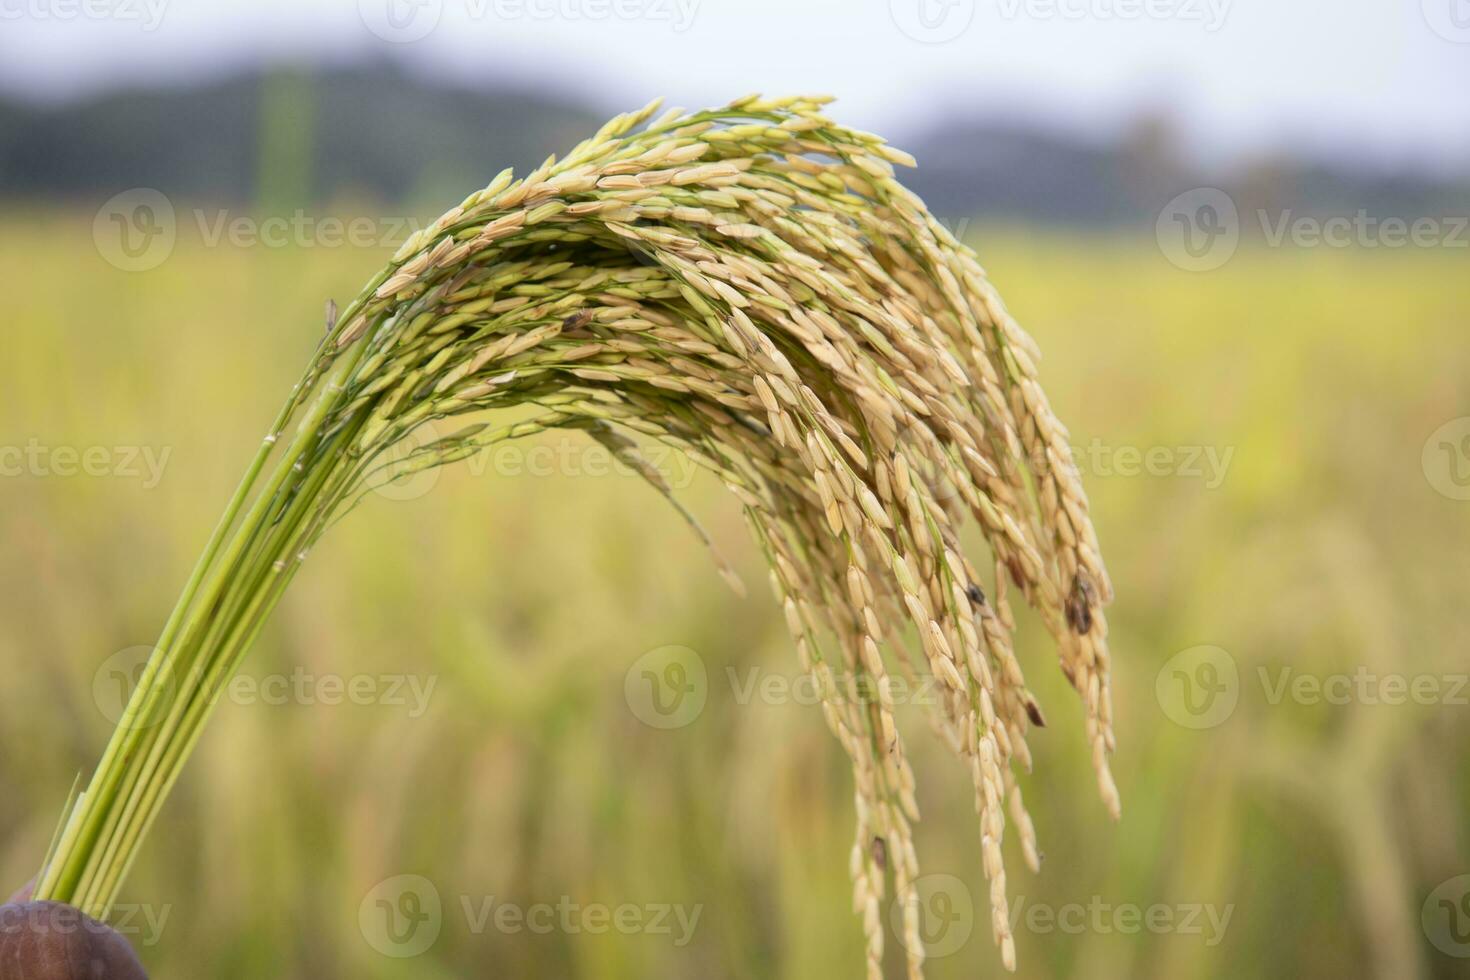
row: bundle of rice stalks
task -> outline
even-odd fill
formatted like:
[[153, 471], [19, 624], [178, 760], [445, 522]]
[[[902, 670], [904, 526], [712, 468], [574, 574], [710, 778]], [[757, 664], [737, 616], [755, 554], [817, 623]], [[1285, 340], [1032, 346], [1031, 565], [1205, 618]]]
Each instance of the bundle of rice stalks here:
[[[1114, 815], [1119, 805], [1106, 760], [1113, 746], [1103, 605], [1112, 597], [1067, 439], [1036, 379], [1037, 348], [1008, 314], [977, 262], [893, 176], [893, 164], [913, 164], [906, 154], [821, 116], [824, 98], [748, 98], [705, 112], [642, 110], [613, 119], [593, 137], [517, 181], [507, 170], [412, 238], [330, 326], [317, 354], [276, 421], [186, 587], [87, 791], [70, 806], [36, 892], [103, 917], [225, 684], [320, 536], [375, 484], [465, 458], [494, 444], [550, 429], [581, 429], [670, 493], [638, 447], [657, 439], [715, 473], [738, 499], [763, 551], [801, 663], [823, 695], [823, 713], [855, 768], [856, 828], [851, 864], [856, 906], [866, 933], [869, 976], [880, 977], [884, 938], [880, 908], [889, 875], [903, 914], [910, 976], [923, 971], [912, 825], [919, 817], [906, 745], [895, 724], [891, 679], [934, 677], [943, 693], [931, 721], [971, 772], [996, 936], [1006, 966], [1014, 964], [1001, 845], [1009, 816], [1027, 864], [1036, 869], [1039, 854], [1015, 773], [1030, 766], [1026, 732], [1043, 721], [1014, 652], [1010, 589], [1016, 588], [1056, 638], [1063, 671], [1082, 697], [1101, 796]], [[972, 517], [991, 550], [984, 571], [961, 552], [960, 529]], [[529, 420], [462, 419], [511, 406], [535, 408]], [[854, 680], [874, 697], [844, 696]]]

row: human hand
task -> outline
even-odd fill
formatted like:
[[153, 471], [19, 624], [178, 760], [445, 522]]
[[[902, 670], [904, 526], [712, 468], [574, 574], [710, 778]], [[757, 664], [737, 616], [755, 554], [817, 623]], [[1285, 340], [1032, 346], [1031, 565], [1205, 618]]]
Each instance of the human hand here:
[[0, 980], [147, 980], [145, 971], [128, 942], [114, 930], [70, 906], [61, 903], [30, 901], [32, 885], [27, 885], [0, 908]]

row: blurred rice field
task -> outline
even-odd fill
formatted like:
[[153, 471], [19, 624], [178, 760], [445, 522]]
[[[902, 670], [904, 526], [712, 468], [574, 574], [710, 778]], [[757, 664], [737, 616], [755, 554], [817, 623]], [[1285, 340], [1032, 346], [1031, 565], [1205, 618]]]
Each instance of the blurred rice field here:
[[[1470, 626], [1470, 420], [1470, 294], [1463, 251], [1245, 248], [1220, 270], [1192, 275], [1169, 264], [1150, 240], [972, 227], [986, 267], [1046, 353], [1043, 378], [1079, 452], [1119, 599], [1112, 610], [1123, 823], [1111, 824], [1093, 792], [1077, 706], [1038, 623], [1023, 624], [1023, 663], [1048, 715], [1028, 796], [1046, 855], [1039, 877], [1015, 860], [1010, 881], [1022, 978], [1456, 978], [1469, 968], [1470, 846]], [[313, 556], [244, 671], [253, 681], [222, 705], [131, 877], [122, 912], [155, 977], [845, 978], [862, 975], [861, 926], [850, 910], [851, 775], [809, 698], [736, 504], [675, 459], [664, 463], [751, 589], [743, 601], [724, 586], [699, 543], [655, 493], [563, 436], [385, 493], [349, 518]], [[93, 242], [90, 213], [10, 213], [0, 224], [0, 665], [0, 890], [34, 874], [74, 776], [94, 764], [108, 734], [120, 653], [152, 642], [224, 502], [321, 331], [322, 301], [349, 298], [386, 255], [369, 249], [211, 247], [185, 238], [156, 270], [127, 274], [104, 262]], [[997, 976], [969, 782], [911, 707], [906, 713], [924, 817], [918, 829], [933, 977]], [[643, 695], [644, 665], [676, 658], [692, 701], [674, 725]], [[890, 976], [902, 973], [896, 933], [890, 932]], [[1393, 696], [1393, 677], [1424, 696]]]

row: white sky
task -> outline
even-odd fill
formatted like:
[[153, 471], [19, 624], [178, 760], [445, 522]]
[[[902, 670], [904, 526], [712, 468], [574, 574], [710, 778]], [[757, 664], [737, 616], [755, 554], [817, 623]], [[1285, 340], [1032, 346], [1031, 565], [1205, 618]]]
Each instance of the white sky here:
[[[826, 91], [840, 96], [839, 115], [867, 129], [903, 130], [920, 117], [954, 108], [1017, 115], [1105, 133], [1143, 107], [1172, 108], [1203, 153], [1234, 155], [1281, 144], [1388, 165], [1419, 163], [1470, 165], [1470, 0], [82, 0], [0, 0], [0, 86], [55, 97], [86, 91], [122, 78], [187, 80], [271, 56], [320, 62], [386, 49], [424, 68], [464, 78], [499, 76], [586, 94], [605, 108], [620, 108], [661, 93], [680, 106], [712, 104], [745, 92]], [[413, 41], [383, 42], [368, 25], [394, 37], [426, 35]]]

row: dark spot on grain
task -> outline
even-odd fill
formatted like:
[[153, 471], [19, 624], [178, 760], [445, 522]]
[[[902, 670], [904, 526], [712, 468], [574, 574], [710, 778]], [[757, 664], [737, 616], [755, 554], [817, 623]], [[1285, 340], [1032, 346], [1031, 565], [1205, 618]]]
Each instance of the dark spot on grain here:
[[1010, 577], [1012, 581], [1018, 589], [1025, 590], [1023, 570], [1017, 561], [1013, 558], [1008, 558], [1005, 563]]
[[582, 310], [568, 316], [562, 322], [562, 327], [563, 331], [575, 331], [587, 325], [593, 318], [593, 313], [588, 310]]
[[1046, 722], [1039, 706], [1034, 699], [1028, 697], [1025, 702], [1025, 710], [1032, 723], [1037, 727], [1042, 728], [1046, 728]]
[[1066, 602], [1066, 618], [1073, 631], [1080, 635], [1090, 632], [1093, 626], [1092, 605], [1092, 589], [1086, 577], [1079, 574], [1074, 580], [1072, 593]]

